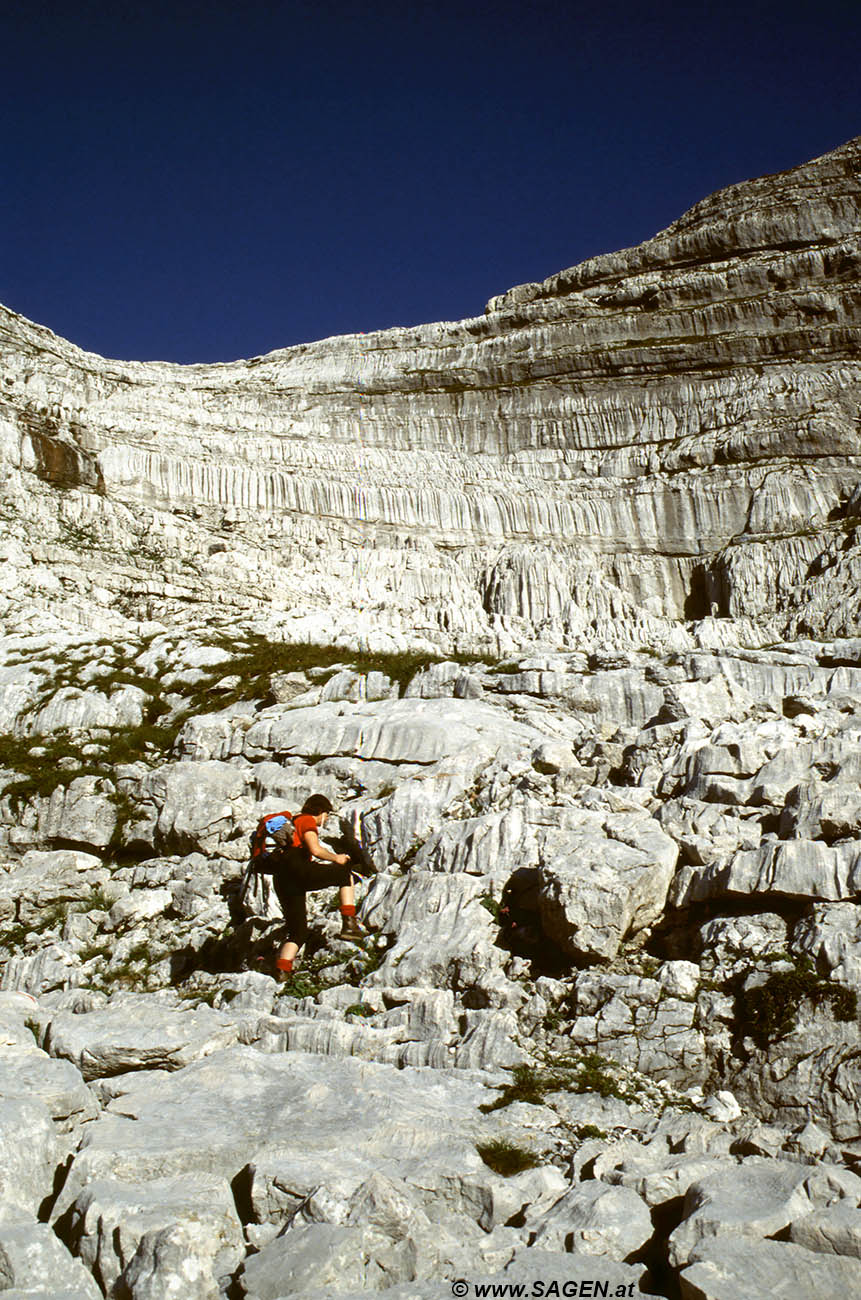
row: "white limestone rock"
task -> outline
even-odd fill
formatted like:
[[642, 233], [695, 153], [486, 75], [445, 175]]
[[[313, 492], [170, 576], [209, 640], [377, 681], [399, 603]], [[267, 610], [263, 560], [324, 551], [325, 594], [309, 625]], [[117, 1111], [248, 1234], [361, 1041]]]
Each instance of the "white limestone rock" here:
[[13, 1096], [0, 1098], [0, 1141], [4, 1154], [0, 1167], [0, 1205], [5, 1216], [36, 1216], [44, 1200], [53, 1193], [55, 1174], [65, 1155], [47, 1106], [42, 1099]]
[[103, 891], [115, 897], [124, 892], [123, 886], [114, 884], [100, 857], [83, 851], [64, 849], [52, 851], [29, 851], [6, 873], [0, 876], [0, 899], [8, 899], [16, 908], [19, 922], [37, 928], [48, 910], [78, 904], [97, 891]]
[[69, 944], [50, 941], [31, 954], [15, 956], [8, 959], [3, 969], [0, 985], [4, 991], [22, 991], [37, 995], [46, 994], [56, 990], [65, 990], [81, 984], [85, 978], [80, 959]]
[[749, 818], [742, 819], [725, 804], [708, 803], [684, 798], [668, 800], [657, 809], [655, 815], [661, 826], [679, 845], [682, 861], [693, 866], [710, 865], [740, 850], [756, 850], [762, 838], [761, 825]]
[[78, 1069], [70, 1061], [53, 1059], [33, 1044], [30, 1048], [6, 1050], [0, 1059], [0, 1097], [22, 1099], [33, 1098], [44, 1103], [60, 1131], [70, 1130], [80, 1123], [95, 1118], [99, 1112], [99, 1107]]
[[447, 822], [427, 838], [418, 850], [411, 865], [411, 871], [426, 870], [475, 875], [489, 880], [498, 893], [515, 868], [536, 867], [539, 861], [538, 838], [538, 819], [532, 817], [530, 808], [515, 805], [503, 812], [491, 812], [478, 816]]
[[74, 1258], [48, 1225], [34, 1220], [16, 1219], [12, 1221], [2, 1218], [0, 1222], [0, 1285], [5, 1296], [63, 1297], [69, 1300], [101, 1300], [102, 1292], [92, 1276], [78, 1259]]
[[[596, 1277], [607, 1286], [609, 1295], [623, 1296], [636, 1295], [640, 1281], [646, 1272], [643, 1266], [620, 1264], [608, 1259], [602, 1259], [597, 1272], [594, 1258], [576, 1253], [548, 1251], [530, 1247], [520, 1247], [503, 1271], [477, 1274], [467, 1266], [458, 1280], [474, 1287], [488, 1287], [491, 1295], [494, 1288], [516, 1286], [533, 1289], [538, 1281], [544, 1281], [549, 1295], [552, 1282], [557, 1283], [560, 1295], [565, 1295], [564, 1286], [572, 1296], [593, 1289]], [[383, 1294], [390, 1300], [439, 1300], [447, 1288], [450, 1293], [452, 1284], [447, 1279], [441, 1285], [439, 1281], [417, 1281], [388, 1288]], [[340, 1300], [359, 1300], [369, 1293], [364, 1289], [339, 1292]], [[294, 1292], [295, 1300], [313, 1300], [314, 1291]]]
[[665, 961], [658, 970], [657, 975], [658, 980], [668, 995], [682, 998], [691, 999], [695, 997], [699, 986], [701, 975], [700, 969], [694, 962], [680, 961]]
[[[257, 1219], [289, 1218], [311, 1190], [355, 1167], [363, 1182], [374, 1170], [413, 1183], [410, 1171], [433, 1180], [434, 1194], [449, 1181], [456, 1190], [466, 1181], [479, 1186], [498, 1178], [483, 1166], [473, 1144], [503, 1129], [513, 1142], [524, 1140], [521, 1126], [509, 1118], [492, 1123], [477, 1108], [489, 1095], [480, 1081], [465, 1074], [392, 1067], [354, 1059], [318, 1056], [296, 1051], [274, 1055], [239, 1046], [215, 1052], [176, 1072], [129, 1081], [100, 1118], [87, 1127], [56, 1210], [59, 1216], [95, 1178], [141, 1183], [156, 1179], [209, 1174], [232, 1181], [245, 1166], [251, 1166], [251, 1195]], [[344, 1131], [350, 1134], [349, 1150], [344, 1145]], [[455, 1191], [463, 1209], [464, 1193]]]
[[697, 1007], [691, 999], [667, 996], [663, 985], [656, 980], [599, 972], [584, 972], [576, 978], [571, 999], [572, 1020], [568, 1032], [573, 1042], [587, 1049], [593, 1047], [610, 1058], [653, 1077], [681, 1085], [692, 1080], [704, 1081], [708, 1073], [705, 1039], [697, 1021]]
[[128, 1070], [150, 1068], [176, 1070], [237, 1041], [237, 1027], [228, 1016], [205, 1007], [186, 1011], [160, 1006], [146, 995], [125, 994], [118, 1004], [82, 1014], [58, 1013], [52, 1017], [45, 1038], [45, 1048], [50, 1054], [73, 1062], [87, 1080]]
[[115, 1290], [133, 1296], [169, 1296], [181, 1293], [203, 1300], [217, 1294], [219, 1279], [236, 1271], [244, 1256], [245, 1244], [231, 1189], [224, 1179], [195, 1175], [133, 1183], [112, 1179], [96, 1179], [81, 1192], [70, 1211], [67, 1232], [77, 1254], [108, 1295]]
[[497, 928], [490, 912], [482, 904], [486, 888], [483, 879], [469, 875], [443, 875], [432, 872], [411, 871], [407, 876], [396, 878], [377, 876], [368, 892], [362, 913], [365, 922], [395, 937], [382, 963], [369, 979], [372, 984], [401, 986], [442, 987], [492, 989], [497, 983], [506, 954], [493, 946]]
[[125, 685], [108, 696], [96, 690], [82, 690], [73, 686], [61, 687], [44, 707], [28, 716], [28, 727], [33, 735], [51, 736], [63, 730], [85, 732], [98, 728], [131, 730], [142, 725], [144, 707], [148, 699], [147, 693], [139, 687]]
[[861, 850], [853, 841], [829, 845], [820, 841], [798, 840], [767, 840], [757, 850], [739, 850], [729, 857], [702, 868], [683, 866], [675, 877], [671, 893], [671, 902], [678, 907], [712, 898], [733, 895], [776, 895], [834, 901], [853, 898], [861, 886]]
[[[610, 1173], [604, 1175], [606, 1181], [632, 1187], [650, 1207], [662, 1205], [684, 1196], [692, 1185], [705, 1177], [722, 1172], [733, 1173], [738, 1167], [737, 1159], [729, 1155], [684, 1155], [646, 1162], [634, 1159], [626, 1160]], [[653, 1164], [651, 1169], [645, 1169], [646, 1163]]]
[[661, 916], [678, 856], [678, 848], [650, 817], [624, 814], [605, 816], [587, 813], [573, 814], [559, 831], [549, 831], [542, 844], [542, 864], [539, 869], [539, 903], [542, 923], [548, 935], [565, 951], [575, 956], [603, 960], [614, 958], [624, 938], [648, 927]]
[[700, 934], [702, 953], [701, 960], [704, 968], [725, 980], [734, 974], [749, 970], [757, 959], [774, 957], [788, 950], [788, 928], [786, 920], [776, 913], [763, 913], [750, 916], [731, 916], [710, 921], [701, 927]]
[[853, 1294], [861, 1284], [861, 1263], [853, 1259], [818, 1254], [791, 1243], [734, 1236], [716, 1241], [704, 1241], [697, 1247], [691, 1262], [679, 1275], [682, 1300], [737, 1300], [740, 1294], [802, 1294], [812, 1300], [828, 1300], [836, 1294]]
[[[247, 773], [227, 763], [212, 760], [201, 762], [184, 762], [164, 765], [145, 777], [137, 790], [135, 815], [125, 827], [123, 834], [125, 842], [143, 843], [156, 849], [217, 854], [224, 846], [224, 841], [236, 838], [240, 822], [251, 822], [250, 800], [245, 799], [248, 783]], [[241, 835], [244, 857], [246, 837]]]
[[58, 787], [46, 802], [38, 818], [38, 828], [34, 838], [40, 845], [50, 845], [56, 842], [73, 842], [86, 849], [105, 850], [110, 843], [118, 821], [118, 814], [113, 783], [94, 776], [76, 777], [67, 787]]
[[[87, 763], [50, 797], [0, 798], [0, 930], [8, 939], [2, 987], [39, 991], [41, 1036], [83, 1062], [91, 1033], [92, 1069], [140, 1070], [97, 1080], [109, 1113], [94, 1120], [63, 1059], [44, 1060], [19, 1012], [0, 1011], [9, 1087], [31, 1087], [81, 1140], [57, 1214], [98, 1178], [126, 1183], [201, 1174], [225, 1181], [254, 1166], [252, 1243], [275, 1254], [294, 1232], [316, 1287], [358, 1230], [366, 1283], [419, 1295], [456, 1267], [504, 1278], [542, 1258], [523, 1245], [547, 1210], [554, 1176], [535, 1172], [535, 1205], [478, 1161], [475, 1136], [497, 1131], [658, 1206], [705, 1180], [704, 1150], [723, 1174], [733, 1151], [795, 1152], [806, 1168], [857, 1158], [859, 1026], [803, 999], [794, 1031], [764, 1049], [743, 1037], [731, 980], [766, 981], [778, 953], [807, 954], [836, 985], [859, 986], [854, 919], [861, 698], [858, 509], [858, 140], [819, 160], [715, 195], [642, 247], [603, 257], [493, 300], [483, 318], [321, 342], [222, 367], [107, 363], [0, 308], [0, 467], [4, 488], [0, 725], [19, 742], [72, 728], [69, 747]], [[314, 788], [326, 793], [369, 848], [380, 873], [367, 889], [364, 916], [391, 942], [377, 971], [297, 1004], [234, 969], [276, 937], [277, 905], [255, 899], [253, 921], [227, 935], [248, 833], [263, 810], [294, 806]], [[615, 1099], [572, 1097], [475, 1116], [487, 1093], [470, 1071], [571, 1048], [599, 1052], [679, 1086], [723, 1123], [684, 1132]], [[142, 1234], [122, 1262], [124, 1288], [139, 1298], [221, 1285], [208, 1237], [180, 1208]], [[371, 1101], [348, 1112], [357, 1133], [374, 1105], [384, 1117], [353, 1165], [333, 1141], [301, 1166], [298, 1145], [270, 1148], [312, 1090], [334, 1130], [357, 1080]], [[758, 1274], [740, 1238], [725, 1236], [736, 1273], [715, 1274], [705, 1238], [690, 1254], [680, 1285], [738, 1289]], [[96, 987], [128, 978], [128, 959], [146, 941], [149, 959], [133, 969], [154, 988], [191, 974], [183, 1010], [172, 994], [109, 1003]], [[832, 1195], [808, 1190], [807, 1209], [780, 1231], [851, 1245], [853, 1226], [820, 1225]], [[388, 651], [427, 656], [400, 699], [404, 662], [377, 672], [356, 656]], [[337, 644], [338, 665], [292, 671], [289, 645]], [[808, 1276], [793, 1243], [757, 1242], [777, 1272]], [[571, 1153], [557, 1129], [562, 1117], [612, 1131]], [[178, 742], [146, 746], [145, 721], [180, 722]], [[337, 921], [313, 901], [314, 931], [332, 946]], [[652, 980], [635, 950], [655, 928], [650, 946], [664, 958]], [[139, 747], [111, 772], [105, 760], [119, 739]], [[33, 855], [26, 851], [71, 842], [98, 853]], [[559, 1278], [582, 1257], [553, 1253], [544, 1263]], [[237, 1045], [183, 1067], [190, 1054], [240, 1038]], [[22, 1171], [32, 1212], [41, 1164]], [[330, 979], [357, 978], [359, 959], [330, 968]], [[425, 1133], [435, 1124], [452, 1141], [451, 1159]], [[119, 811], [126, 862], [113, 861]], [[640, 1270], [612, 1263], [620, 1286]], [[352, 452], [361, 404], [361, 464]], [[778, 1115], [800, 1133], [760, 1122]]]
[[679, 1268], [690, 1262], [699, 1243], [715, 1238], [738, 1237], [760, 1239], [773, 1236], [815, 1209], [828, 1207], [846, 1198], [854, 1208], [861, 1197], [861, 1179], [847, 1171], [820, 1174], [812, 1173], [809, 1167], [791, 1162], [750, 1157], [734, 1171], [711, 1174], [691, 1185], [686, 1194], [683, 1221], [670, 1236], [669, 1259], [673, 1267]]
[[861, 1259], [861, 1208], [846, 1200], [826, 1208], [815, 1210], [793, 1221], [789, 1230], [789, 1240], [807, 1249], [820, 1253]]
[[640, 1249], [652, 1237], [653, 1227], [648, 1207], [632, 1189], [625, 1187], [610, 1187], [598, 1180], [576, 1185], [560, 1199], [540, 1222], [535, 1230], [534, 1243], [540, 1249], [566, 1249], [582, 1255], [603, 1256], [621, 1262]]
[[861, 992], [861, 916], [855, 902], [828, 904], [815, 904], [809, 915], [801, 920], [793, 931], [793, 947], [811, 958], [819, 969], [825, 967], [834, 981]]
[[114, 930], [122, 928], [126, 929], [129, 925], [149, 920], [162, 915], [173, 903], [179, 889], [173, 892], [167, 889], [136, 889], [116, 901], [111, 907], [104, 928]]
[[[290, 1229], [246, 1261], [242, 1279], [246, 1294], [269, 1300], [316, 1291], [334, 1295], [353, 1292], [387, 1291], [390, 1286], [422, 1279], [434, 1279], [438, 1288], [440, 1279], [459, 1277], [479, 1260], [479, 1267], [502, 1266], [514, 1257], [515, 1241], [504, 1246], [473, 1227], [471, 1233], [457, 1232], [460, 1225], [432, 1224], [425, 1215], [414, 1212], [394, 1235], [366, 1225], [310, 1224]], [[503, 1235], [510, 1230], [498, 1229]]]

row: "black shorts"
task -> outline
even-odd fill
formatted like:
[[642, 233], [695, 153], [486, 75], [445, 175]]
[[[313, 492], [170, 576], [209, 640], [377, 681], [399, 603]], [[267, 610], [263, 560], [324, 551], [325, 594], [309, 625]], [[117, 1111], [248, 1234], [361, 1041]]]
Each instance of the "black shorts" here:
[[304, 850], [289, 849], [273, 856], [273, 885], [285, 919], [288, 940], [301, 945], [307, 936], [306, 893], [328, 888], [350, 885], [353, 880], [350, 866], [314, 860]]

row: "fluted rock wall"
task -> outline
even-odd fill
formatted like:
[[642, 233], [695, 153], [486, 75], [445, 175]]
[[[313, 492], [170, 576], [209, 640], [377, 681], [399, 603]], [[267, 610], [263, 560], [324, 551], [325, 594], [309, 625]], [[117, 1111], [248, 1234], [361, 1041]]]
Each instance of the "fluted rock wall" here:
[[0, 429], [9, 533], [25, 514], [28, 547], [6, 552], [31, 597], [48, 565], [61, 585], [44, 591], [44, 605], [67, 602], [81, 618], [159, 615], [194, 602], [201, 610], [322, 612], [354, 631], [486, 644], [503, 633], [521, 642], [543, 631], [554, 641], [591, 635], [667, 640], [676, 620], [755, 615], [767, 637], [830, 618], [832, 636], [858, 631], [858, 608], [850, 596], [861, 574], [854, 524], [861, 513], [861, 441], [858, 410], [861, 387], [861, 142], [860, 138], [800, 168], [720, 191], [640, 247], [608, 255], [492, 299], [481, 318], [330, 339], [231, 364], [190, 366], [105, 361], [4, 310], [0, 315]]

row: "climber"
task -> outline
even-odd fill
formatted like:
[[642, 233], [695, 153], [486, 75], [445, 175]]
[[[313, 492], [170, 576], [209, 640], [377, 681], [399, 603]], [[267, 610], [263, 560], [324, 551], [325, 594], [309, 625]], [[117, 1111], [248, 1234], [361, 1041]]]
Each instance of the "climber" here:
[[305, 893], [338, 885], [342, 921], [340, 937], [354, 941], [366, 937], [356, 918], [354, 873], [349, 870], [350, 856], [344, 853], [335, 854], [319, 842], [318, 831], [325, 825], [333, 806], [325, 795], [315, 794], [306, 801], [300, 813], [293, 820], [293, 844], [272, 854], [273, 884], [286, 922], [286, 937], [276, 960], [276, 978], [287, 980], [293, 970], [293, 962], [308, 934]]

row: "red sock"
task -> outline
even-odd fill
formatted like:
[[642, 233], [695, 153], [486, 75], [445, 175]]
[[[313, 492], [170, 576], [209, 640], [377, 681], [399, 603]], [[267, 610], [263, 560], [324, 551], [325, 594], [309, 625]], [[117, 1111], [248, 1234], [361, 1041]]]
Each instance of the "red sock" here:
[[293, 959], [278, 958], [276, 962], [276, 969], [289, 973], [293, 972]]
[[356, 909], [355, 905], [345, 904], [340, 905], [340, 912], [342, 916], [356, 916]]

